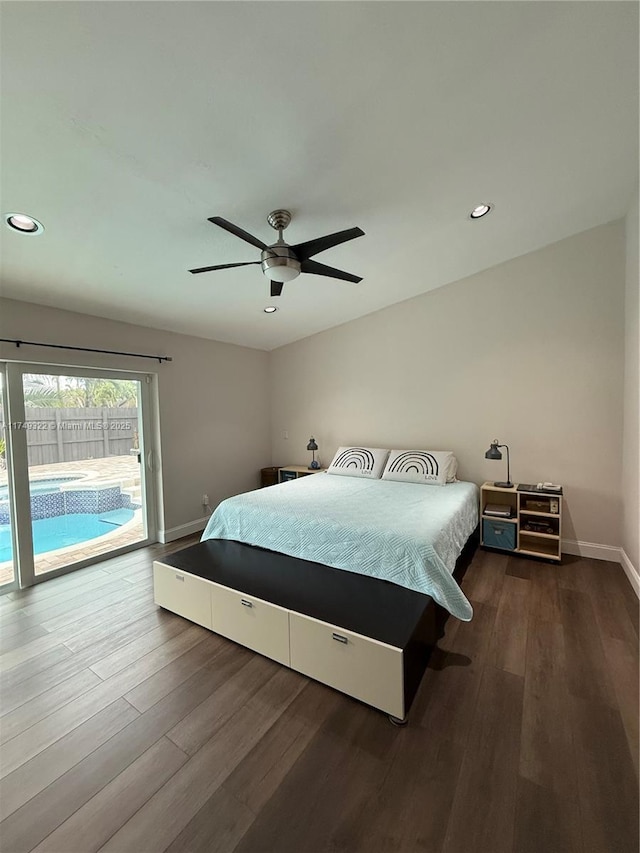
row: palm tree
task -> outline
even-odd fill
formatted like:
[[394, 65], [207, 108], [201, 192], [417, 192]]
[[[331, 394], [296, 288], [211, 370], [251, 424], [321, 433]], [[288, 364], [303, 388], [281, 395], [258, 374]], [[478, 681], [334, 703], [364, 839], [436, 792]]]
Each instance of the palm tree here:
[[[46, 375], [25, 374], [23, 382], [23, 390], [25, 406], [30, 407], [62, 407], [64, 404], [59, 385], [59, 378]], [[58, 382], [54, 381], [58, 378]]]
[[[29, 407], [44, 408], [126, 407], [130, 408], [138, 406], [137, 383], [132, 380], [103, 379], [79, 377], [64, 377], [49, 375], [25, 374], [23, 385], [25, 405]], [[66, 379], [65, 387], [62, 387], [62, 381]]]

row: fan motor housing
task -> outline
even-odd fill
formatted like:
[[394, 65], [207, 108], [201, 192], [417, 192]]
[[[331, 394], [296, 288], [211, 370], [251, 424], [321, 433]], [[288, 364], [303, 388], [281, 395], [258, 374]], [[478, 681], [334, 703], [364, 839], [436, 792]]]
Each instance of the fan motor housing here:
[[299, 275], [301, 271], [301, 265], [294, 253], [287, 245], [277, 243], [262, 251], [261, 256], [261, 264], [263, 273], [272, 280], [283, 282], [291, 281]]

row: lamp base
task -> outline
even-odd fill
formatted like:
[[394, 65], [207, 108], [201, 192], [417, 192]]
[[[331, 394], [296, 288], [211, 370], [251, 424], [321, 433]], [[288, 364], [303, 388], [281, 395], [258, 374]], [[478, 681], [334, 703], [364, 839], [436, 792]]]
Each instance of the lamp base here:
[[494, 482], [494, 487], [503, 488], [514, 488], [514, 484], [511, 482]]
[[314, 461], [307, 467], [311, 470], [316, 470], [320, 468], [320, 464], [318, 461]]

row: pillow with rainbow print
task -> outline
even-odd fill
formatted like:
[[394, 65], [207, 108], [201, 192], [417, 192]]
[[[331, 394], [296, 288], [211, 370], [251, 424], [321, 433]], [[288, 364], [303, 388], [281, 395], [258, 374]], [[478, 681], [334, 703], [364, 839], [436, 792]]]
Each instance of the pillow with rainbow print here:
[[390, 454], [381, 479], [425, 484], [442, 485], [456, 480], [457, 460], [453, 453], [449, 451], [397, 450], [393, 449]]
[[339, 447], [327, 471], [328, 474], [333, 474], [374, 479], [379, 479], [384, 468], [389, 453], [389, 449], [357, 447]]

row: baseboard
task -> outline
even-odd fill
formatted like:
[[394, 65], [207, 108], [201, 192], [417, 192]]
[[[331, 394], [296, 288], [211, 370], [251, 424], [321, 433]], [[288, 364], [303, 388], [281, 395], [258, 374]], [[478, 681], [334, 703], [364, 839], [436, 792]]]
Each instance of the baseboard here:
[[599, 544], [581, 541], [563, 539], [561, 549], [563, 553], [594, 559], [603, 560], [617, 563], [621, 563], [620, 554], [620, 547]]
[[573, 540], [562, 540], [562, 552], [568, 554], [617, 563], [621, 564], [636, 595], [640, 598], [640, 575], [623, 548], [619, 547]]
[[211, 516], [207, 516], [185, 524], [164, 530], [158, 530], [158, 539], [162, 544], [166, 544], [189, 535], [202, 531], [205, 527]]
[[631, 561], [623, 548], [620, 548], [620, 561], [632, 587], [638, 598], [640, 598], [640, 575], [638, 571]]

